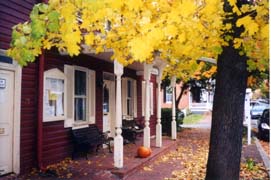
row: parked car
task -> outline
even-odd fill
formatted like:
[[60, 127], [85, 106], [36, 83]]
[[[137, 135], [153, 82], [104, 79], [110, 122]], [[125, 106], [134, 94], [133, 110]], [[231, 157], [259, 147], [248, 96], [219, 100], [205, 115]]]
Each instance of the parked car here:
[[258, 137], [261, 139], [268, 140], [269, 142], [270, 126], [270, 122], [269, 109], [265, 109], [262, 114], [262, 115], [259, 120], [258, 131]]
[[252, 105], [251, 112], [251, 117], [252, 119], [256, 119], [260, 118], [264, 110], [268, 108], [269, 106], [269, 104], [263, 103], [256, 103], [256, 105], [255, 103], [253, 107]]

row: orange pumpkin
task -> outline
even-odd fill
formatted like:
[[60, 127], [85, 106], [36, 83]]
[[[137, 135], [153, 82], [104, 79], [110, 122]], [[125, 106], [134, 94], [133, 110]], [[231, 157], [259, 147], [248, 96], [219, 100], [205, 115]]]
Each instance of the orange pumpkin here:
[[140, 146], [137, 151], [138, 156], [142, 158], [145, 158], [151, 155], [151, 149], [143, 146]]

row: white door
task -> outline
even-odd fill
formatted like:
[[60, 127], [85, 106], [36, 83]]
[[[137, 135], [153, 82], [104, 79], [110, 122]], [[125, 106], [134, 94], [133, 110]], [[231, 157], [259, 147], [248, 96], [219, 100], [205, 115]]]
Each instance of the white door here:
[[2, 175], [13, 171], [12, 163], [13, 149], [13, 122], [14, 116], [13, 118], [14, 112], [13, 113], [14, 107], [14, 72], [10, 71], [0, 70], [0, 175]]
[[108, 80], [104, 80], [103, 97], [103, 132], [110, 131], [110, 134], [108, 134], [112, 137], [114, 137], [115, 131], [115, 82], [113, 81]]

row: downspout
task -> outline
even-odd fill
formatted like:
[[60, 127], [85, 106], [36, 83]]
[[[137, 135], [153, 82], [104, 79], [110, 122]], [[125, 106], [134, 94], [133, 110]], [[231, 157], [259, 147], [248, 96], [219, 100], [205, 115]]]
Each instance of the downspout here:
[[39, 69], [38, 78], [38, 113], [37, 132], [37, 155], [38, 167], [40, 170], [44, 170], [43, 163], [42, 155], [43, 141], [43, 99], [44, 73], [44, 52], [42, 49], [42, 53], [39, 58], [39, 66], [38, 71]]

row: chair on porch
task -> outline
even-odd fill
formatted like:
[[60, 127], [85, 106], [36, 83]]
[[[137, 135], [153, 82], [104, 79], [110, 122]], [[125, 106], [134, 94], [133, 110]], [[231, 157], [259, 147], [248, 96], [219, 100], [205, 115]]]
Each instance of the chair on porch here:
[[133, 119], [127, 120], [129, 119], [123, 119], [122, 122], [122, 133], [124, 140], [124, 142], [125, 144], [130, 143], [130, 142], [135, 144], [135, 139], [136, 141], [137, 137], [143, 133], [143, 129], [144, 127], [136, 122], [137, 121]]

